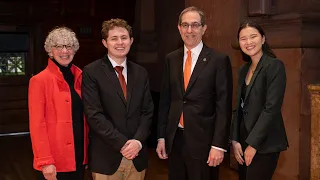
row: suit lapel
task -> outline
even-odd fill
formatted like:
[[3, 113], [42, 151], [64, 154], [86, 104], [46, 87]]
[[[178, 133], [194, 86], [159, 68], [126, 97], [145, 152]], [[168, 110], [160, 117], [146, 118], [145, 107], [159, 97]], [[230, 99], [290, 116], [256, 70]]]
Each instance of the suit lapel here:
[[120, 84], [119, 80], [112, 65], [109, 60], [107, 56], [106, 55], [102, 62], [102, 66], [103, 70], [107, 76], [111, 83], [114, 87], [117, 92], [117, 93], [119, 97], [126, 106], [126, 100], [125, 100], [123, 92], [121, 87]]
[[184, 83], [183, 66], [184, 50], [183, 48], [180, 48], [177, 55], [175, 63], [176, 63], [175, 67], [176, 67], [178, 71], [173, 71], [178, 73], [177, 75], [180, 88], [182, 94], [184, 94], [185, 90], [184, 87]]
[[247, 88], [245, 97], [244, 102], [246, 102], [246, 100], [252, 88], [256, 78], [260, 72], [263, 66], [263, 64], [267, 56], [263, 55], [260, 60], [258, 64], [254, 74], [253, 75], [248, 86], [248, 88]]
[[236, 101], [237, 102], [236, 107], [239, 107], [241, 103], [241, 97], [242, 91], [242, 87], [245, 81], [246, 76], [250, 65], [250, 63], [246, 63], [248, 64], [245, 64], [240, 72], [239, 77], [237, 91], [236, 90], [237, 94]]
[[196, 64], [193, 70], [187, 87], [186, 92], [187, 93], [190, 89], [198, 77], [201, 73], [203, 69], [207, 63], [210, 59], [208, 57], [210, 53], [208, 50], [208, 48], [204, 45], [197, 60]]
[[130, 101], [132, 96], [132, 92], [134, 85], [134, 70], [130, 62], [127, 59], [127, 112], [129, 109]]

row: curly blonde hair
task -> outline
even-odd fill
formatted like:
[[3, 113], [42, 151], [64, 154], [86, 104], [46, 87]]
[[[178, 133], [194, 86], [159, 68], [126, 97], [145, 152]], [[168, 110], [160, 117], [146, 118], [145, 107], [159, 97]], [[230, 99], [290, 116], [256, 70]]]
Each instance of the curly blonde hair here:
[[70, 28], [66, 27], [55, 27], [52, 31], [51, 30], [45, 40], [44, 47], [45, 49], [48, 54], [51, 53], [51, 48], [59, 44], [60, 45], [72, 45], [73, 47], [74, 52], [76, 52], [79, 48], [79, 42], [76, 36], [75, 32], [73, 32]]

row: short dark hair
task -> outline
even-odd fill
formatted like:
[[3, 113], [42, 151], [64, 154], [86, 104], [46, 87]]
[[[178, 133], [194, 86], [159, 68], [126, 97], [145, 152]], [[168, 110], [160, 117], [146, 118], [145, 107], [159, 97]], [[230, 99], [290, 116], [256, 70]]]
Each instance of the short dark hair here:
[[[264, 37], [265, 37], [265, 41], [263, 45], [262, 44], [262, 49], [263, 53], [267, 54], [269, 56], [276, 58], [276, 56], [272, 50], [267, 42], [266, 38], [265, 33], [262, 28], [257, 22], [250, 20], [246, 19], [248, 20], [243, 21], [240, 25], [239, 29], [238, 30], [237, 38], [239, 39], [239, 34], [241, 30], [247, 27], [251, 27], [257, 29], [261, 36]], [[250, 56], [249, 56], [242, 51], [241, 50], [243, 60], [247, 62], [251, 61], [251, 60]]]
[[128, 22], [122, 19], [118, 19], [118, 18], [116, 19], [111, 19], [107, 21], [104, 21], [102, 24], [102, 28], [101, 33], [102, 39], [106, 39], [105, 40], [108, 38], [108, 34], [110, 30], [114, 29], [116, 27], [120, 27], [125, 28], [128, 32], [131, 39], [132, 35], [132, 27], [127, 23]]
[[181, 25], [182, 21], [182, 17], [185, 13], [190, 12], [198, 12], [198, 13], [200, 16], [201, 25], [204, 26], [206, 24], [206, 20], [204, 12], [199, 8], [192, 6], [190, 7], [188, 7], [183, 10], [180, 14], [179, 16], [178, 25]]

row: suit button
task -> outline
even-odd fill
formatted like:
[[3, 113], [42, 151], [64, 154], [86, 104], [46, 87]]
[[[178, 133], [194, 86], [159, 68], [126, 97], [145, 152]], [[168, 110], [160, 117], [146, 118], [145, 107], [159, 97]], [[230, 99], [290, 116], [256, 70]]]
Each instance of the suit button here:
[[66, 100], [64, 101], [68, 103], [69, 101], [70, 100]]
[[249, 113], [245, 110], [243, 110], [243, 114], [247, 116], [248, 114]]
[[183, 104], [186, 104], [188, 102], [185, 100], [184, 99]]

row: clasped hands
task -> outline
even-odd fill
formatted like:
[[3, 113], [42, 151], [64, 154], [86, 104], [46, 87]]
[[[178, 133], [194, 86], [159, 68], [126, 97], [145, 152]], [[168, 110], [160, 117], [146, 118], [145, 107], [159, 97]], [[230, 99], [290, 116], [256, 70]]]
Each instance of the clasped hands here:
[[244, 154], [240, 143], [236, 141], [232, 141], [232, 144], [234, 152], [235, 157], [239, 164], [243, 165], [245, 163], [246, 166], [249, 166], [251, 164], [252, 160], [254, 157], [256, 153], [256, 149], [249, 145], [245, 150]]
[[131, 160], [138, 156], [139, 152], [142, 148], [138, 140], [132, 139], [130, 141], [129, 139], [121, 149], [120, 151], [123, 157], [124, 157], [129, 160]]

